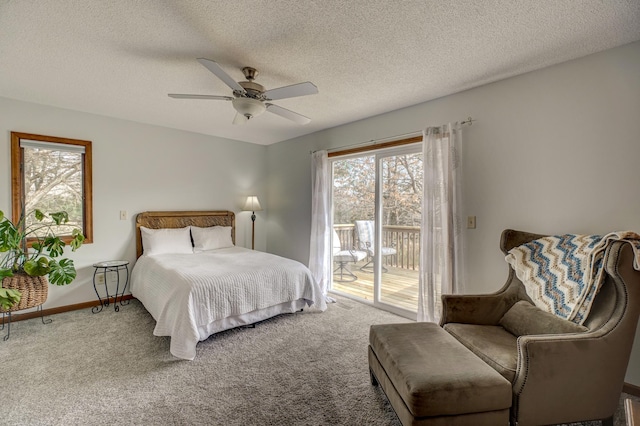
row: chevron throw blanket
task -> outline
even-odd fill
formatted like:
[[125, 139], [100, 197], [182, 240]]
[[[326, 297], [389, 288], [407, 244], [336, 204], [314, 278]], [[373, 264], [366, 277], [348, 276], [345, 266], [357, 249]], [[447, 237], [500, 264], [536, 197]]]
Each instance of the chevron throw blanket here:
[[635, 251], [634, 268], [640, 271], [640, 235], [627, 231], [609, 233], [605, 236], [568, 234], [541, 238], [512, 249], [508, 253], [505, 259], [513, 268], [517, 276], [523, 283], [527, 293], [538, 308], [581, 325], [589, 314], [593, 300], [601, 285], [604, 277], [604, 261], [607, 249], [613, 241], [625, 241], [630, 243]]

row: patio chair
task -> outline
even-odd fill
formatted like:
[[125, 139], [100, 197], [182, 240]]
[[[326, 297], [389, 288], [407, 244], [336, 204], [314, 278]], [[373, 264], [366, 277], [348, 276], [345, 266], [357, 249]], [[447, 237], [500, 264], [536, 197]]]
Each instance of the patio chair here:
[[[367, 254], [367, 263], [360, 268], [362, 271], [369, 272], [373, 272], [374, 268], [374, 258], [375, 254], [374, 249], [374, 221], [368, 220], [355, 220], [358, 244], [357, 248], [366, 252]], [[394, 255], [397, 253], [397, 249], [390, 247], [381, 247], [381, 253], [382, 257]], [[382, 265], [382, 271], [383, 273], [389, 270]]]
[[333, 272], [334, 276], [334, 281], [343, 282], [353, 282], [358, 278], [351, 270], [348, 265], [351, 262], [356, 263], [364, 259], [367, 255], [367, 253], [353, 249], [343, 250], [341, 244], [339, 237], [335, 229], [333, 232], [333, 259], [338, 265]]

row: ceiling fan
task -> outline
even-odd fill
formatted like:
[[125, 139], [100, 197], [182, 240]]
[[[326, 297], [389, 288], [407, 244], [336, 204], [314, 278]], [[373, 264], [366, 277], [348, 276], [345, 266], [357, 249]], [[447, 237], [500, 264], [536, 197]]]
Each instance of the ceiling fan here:
[[300, 124], [306, 124], [310, 122], [309, 118], [269, 102], [275, 100], [315, 94], [319, 93], [317, 88], [312, 82], [305, 82], [273, 89], [265, 91], [263, 86], [253, 81], [259, 72], [254, 68], [248, 66], [241, 69], [247, 81], [237, 82], [231, 77], [214, 61], [203, 58], [196, 59], [233, 90], [233, 97], [229, 96], [182, 94], [168, 94], [170, 98], [186, 99], [222, 100], [230, 101], [237, 112], [232, 124], [243, 124], [252, 118], [262, 114], [265, 110]]

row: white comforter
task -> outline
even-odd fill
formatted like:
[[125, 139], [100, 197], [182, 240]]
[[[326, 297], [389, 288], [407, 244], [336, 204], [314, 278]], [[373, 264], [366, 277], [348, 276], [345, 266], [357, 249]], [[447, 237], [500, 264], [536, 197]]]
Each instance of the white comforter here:
[[131, 288], [133, 296], [140, 300], [157, 322], [154, 332], [155, 336], [171, 336], [170, 352], [178, 358], [195, 359], [197, 342], [206, 339], [209, 335], [239, 324], [225, 320], [259, 311], [270, 312], [274, 315], [280, 313], [276, 306], [299, 300], [322, 311], [326, 310], [326, 303], [319, 286], [307, 268], [299, 262], [274, 255], [238, 247], [232, 247], [198, 253], [145, 256], [138, 258], [132, 273]]

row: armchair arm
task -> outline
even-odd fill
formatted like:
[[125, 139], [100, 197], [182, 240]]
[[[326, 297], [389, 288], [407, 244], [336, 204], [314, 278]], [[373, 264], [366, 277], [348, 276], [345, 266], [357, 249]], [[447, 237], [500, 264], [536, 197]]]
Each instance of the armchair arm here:
[[503, 293], [496, 293], [494, 294], [472, 295], [442, 295], [442, 317], [440, 321], [441, 326], [447, 323], [459, 323], [485, 325], [496, 325], [508, 309], [515, 303], [515, 299], [507, 296]]
[[[359, 253], [363, 253], [354, 248], [350, 248], [347, 250], [352, 258], [353, 263], [357, 263], [358, 261], [362, 259], [362, 257], [359, 257]], [[365, 256], [363, 255], [362, 255], [363, 257]]]
[[517, 281], [513, 269], [509, 267], [509, 274], [506, 282], [503, 287], [494, 293], [475, 295], [442, 295], [442, 317], [440, 321], [441, 326], [447, 323], [458, 323], [484, 325], [497, 325], [502, 317], [517, 301], [528, 298], [522, 284]]
[[598, 332], [522, 336], [518, 338], [518, 360], [516, 374], [513, 384], [514, 404], [519, 424], [552, 424], [564, 422], [564, 419], [603, 419], [611, 416], [617, 407], [619, 395], [621, 391], [628, 358], [628, 351], [616, 349], [619, 345], [615, 338], [609, 339]]

